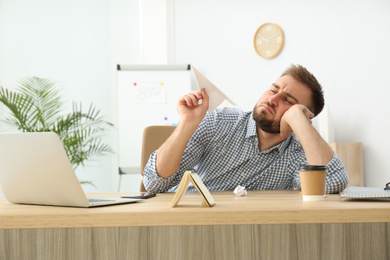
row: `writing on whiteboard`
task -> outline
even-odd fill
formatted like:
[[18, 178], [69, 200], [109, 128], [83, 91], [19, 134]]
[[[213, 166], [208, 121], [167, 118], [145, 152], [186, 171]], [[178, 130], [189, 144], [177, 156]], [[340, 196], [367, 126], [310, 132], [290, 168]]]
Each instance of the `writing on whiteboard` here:
[[145, 104], [158, 103], [165, 103], [166, 101], [165, 94], [165, 90], [164, 83], [162, 82], [134, 82], [132, 85], [132, 92], [131, 97], [132, 95], [133, 102], [141, 104], [141, 103]]

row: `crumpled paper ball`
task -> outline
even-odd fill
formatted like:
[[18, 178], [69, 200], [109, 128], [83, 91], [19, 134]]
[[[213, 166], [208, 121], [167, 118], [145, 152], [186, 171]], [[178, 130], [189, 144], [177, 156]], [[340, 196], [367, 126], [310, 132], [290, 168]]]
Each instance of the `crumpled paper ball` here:
[[233, 192], [238, 196], [245, 196], [247, 195], [247, 191], [246, 191], [245, 187], [241, 186], [237, 186]]

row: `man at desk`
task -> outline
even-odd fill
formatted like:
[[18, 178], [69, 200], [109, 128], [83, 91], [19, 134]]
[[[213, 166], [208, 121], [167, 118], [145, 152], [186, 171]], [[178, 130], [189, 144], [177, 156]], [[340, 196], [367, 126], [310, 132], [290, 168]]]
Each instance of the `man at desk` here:
[[[238, 185], [243, 186], [248, 190], [275, 190], [294, 189], [300, 187], [299, 168], [301, 164], [320, 165], [327, 165], [326, 193], [336, 193], [344, 189], [348, 183], [348, 178], [344, 164], [327, 143], [318, 133], [311, 123], [311, 119], [322, 111], [324, 104], [324, 100], [322, 88], [315, 77], [301, 65], [291, 65], [263, 94], [251, 112], [244, 112], [237, 108], [229, 108], [217, 109], [210, 113], [206, 113], [209, 105], [209, 99], [205, 90], [191, 92], [181, 98], [178, 103], [178, 109], [181, 120], [173, 133], [161, 147], [151, 155], [144, 171], [144, 185], [149, 192], [158, 192], [175, 191], [185, 171], [194, 169], [198, 174], [208, 189], [212, 191], [221, 190], [234, 190]], [[189, 190], [195, 190], [191, 185]]]

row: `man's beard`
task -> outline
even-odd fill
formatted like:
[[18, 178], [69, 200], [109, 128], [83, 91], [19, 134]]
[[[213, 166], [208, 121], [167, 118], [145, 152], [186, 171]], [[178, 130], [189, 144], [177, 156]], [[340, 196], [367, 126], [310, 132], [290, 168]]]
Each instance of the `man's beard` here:
[[[275, 122], [275, 121], [271, 119], [267, 119], [267, 112], [263, 109], [259, 110], [256, 105], [253, 110], [253, 118], [256, 123], [257, 126], [263, 131], [269, 133], [275, 134], [279, 134], [280, 132], [280, 122]], [[273, 107], [268, 104], [267, 105], [272, 108]]]

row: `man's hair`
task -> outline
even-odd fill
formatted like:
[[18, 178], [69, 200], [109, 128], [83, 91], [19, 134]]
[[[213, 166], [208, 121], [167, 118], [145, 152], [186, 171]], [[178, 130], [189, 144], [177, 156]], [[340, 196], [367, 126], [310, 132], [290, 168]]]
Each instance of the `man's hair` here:
[[291, 76], [298, 81], [308, 86], [312, 91], [312, 101], [314, 108], [313, 106], [314, 111], [312, 111], [316, 117], [323, 109], [325, 103], [324, 98], [322, 87], [314, 76], [314, 75], [309, 72], [306, 68], [300, 65], [296, 65], [292, 64], [290, 67], [285, 70], [281, 76], [285, 76], [287, 75]]

